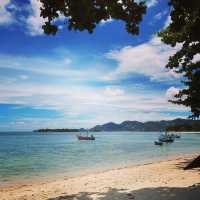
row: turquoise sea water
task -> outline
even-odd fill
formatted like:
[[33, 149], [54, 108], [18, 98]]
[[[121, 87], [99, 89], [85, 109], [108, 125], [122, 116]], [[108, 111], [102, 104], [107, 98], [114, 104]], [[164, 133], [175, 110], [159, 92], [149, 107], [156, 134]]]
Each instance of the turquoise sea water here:
[[7, 182], [18, 179], [19, 180], [25, 179], [44, 178], [50, 176], [71, 176], [85, 173], [86, 172], [94, 170], [102, 170], [148, 162], [153, 160], [166, 158], [170, 156], [177, 155], [188, 154], [194, 152], [200, 151], [200, 134], [185, 133], [181, 135], [181, 139], [177, 139], [174, 143], [161, 146], [155, 146], [153, 142], [157, 139], [160, 133], [156, 132], [105, 132], [93, 133], [96, 137], [96, 141], [78, 141], [74, 133], [53, 133], [45, 134], [29, 132], [16, 132], [14, 133], [0, 133], [0, 183]]

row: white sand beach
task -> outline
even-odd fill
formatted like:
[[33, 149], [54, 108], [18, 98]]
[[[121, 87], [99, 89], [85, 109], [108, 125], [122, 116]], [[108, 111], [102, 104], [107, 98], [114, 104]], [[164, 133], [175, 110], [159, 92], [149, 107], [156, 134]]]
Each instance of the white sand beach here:
[[9, 186], [1, 187], [0, 192], [0, 199], [3, 200], [97, 200], [130, 200], [128, 199], [143, 200], [196, 200], [200, 200], [200, 169], [195, 169], [186, 171], [182, 169], [184, 165], [197, 155], [193, 155], [178, 157], [166, 161], [162, 161], [141, 165], [115, 169], [86, 175], [78, 177], [70, 178], [63, 177], [63, 179], [57, 179], [44, 182], [35, 182], [23, 185], [19, 184]]

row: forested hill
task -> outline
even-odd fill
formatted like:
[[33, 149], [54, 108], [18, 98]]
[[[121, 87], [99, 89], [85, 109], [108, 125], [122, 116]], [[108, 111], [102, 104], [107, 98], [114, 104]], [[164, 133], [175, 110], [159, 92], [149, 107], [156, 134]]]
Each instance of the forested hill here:
[[177, 119], [176, 119], [175, 120], [171, 120], [153, 121], [144, 122], [132, 121], [125, 121], [119, 124], [111, 122], [102, 125], [98, 125], [90, 129], [92, 131], [163, 131], [167, 130], [174, 131], [200, 131], [200, 120]]
[[[166, 131], [164, 130], [171, 131], [187, 131], [191, 132], [192, 131], [196, 132], [200, 132], [200, 120], [177, 119], [176, 119], [172, 120], [152, 121], [145, 122], [131, 121], [125, 121], [119, 124], [111, 122], [102, 125], [98, 125], [88, 130], [93, 131], [142, 131]], [[54, 129], [46, 128], [48, 129], [43, 129], [35, 130], [35, 132], [82, 132], [87, 131], [87, 130], [83, 128], [79, 129], [72, 129], [68, 128], [58, 129]]]

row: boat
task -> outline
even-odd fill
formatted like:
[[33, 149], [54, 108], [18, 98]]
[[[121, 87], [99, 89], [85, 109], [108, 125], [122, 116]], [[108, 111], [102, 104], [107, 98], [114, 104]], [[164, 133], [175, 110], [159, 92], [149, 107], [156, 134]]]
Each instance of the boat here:
[[92, 135], [88, 136], [88, 135], [85, 136], [81, 135], [77, 135], [78, 140], [95, 140], [95, 137]]
[[167, 134], [167, 132], [165, 132], [165, 134], [160, 135], [158, 139], [160, 142], [165, 142], [170, 143], [174, 141], [174, 137], [171, 135]]
[[182, 137], [179, 135], [174, 136], [179, 139], [180, 138]]
[[159, 146], [163, 145], [163, 142], [159, 141], [155, 141], [154, 144], [157, 145], [161, 145]]
[[182, 137], [181, 136], [177, 134], [172, 133], [171, 135], [174, 139], [178, 139]]
[[177, 134], [175, 134], [175, 138], [179, 139], [180, 137], [181, 139], [181, 136]]

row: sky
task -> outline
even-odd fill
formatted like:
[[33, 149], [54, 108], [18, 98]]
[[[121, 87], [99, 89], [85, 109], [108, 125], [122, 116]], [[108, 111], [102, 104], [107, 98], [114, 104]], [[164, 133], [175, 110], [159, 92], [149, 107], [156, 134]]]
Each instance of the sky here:
[[181, 77], [174, 72], [165, 68], [169, 56], [174, 54], [179, 47], [177, 46], [173, 48], [162, 43], [155, 33], [166, 27], [170, 22], [169, 12], [170, 8], [165, 0], [147, 0], [148, 9], [140, 26], [140, 36], [129, 35], [125, 30], [123, 22], [114, 20], [102, 21], [91, 35], [86, 31], [80, 32], [68, 31], [63, 22], [63, 17], [58, 19], [59, 31], [55, 36], [48, 36], [44, 34], [41, 28], [44, 21], [40, 16], [40, 3], [36, 0], [0, 0], [0, 106], [0, 129], [4, 131], [23, 130], [31, 130], [41, 128], [86, 128], [112, 121], [118, 123], [127, 120], [147, 121], [166, 120], [178, 118], [186, 118], [189, 114], [189, 110], [185, 107], [172, 104], [168, 102], [182, 87], [181, 82]]

